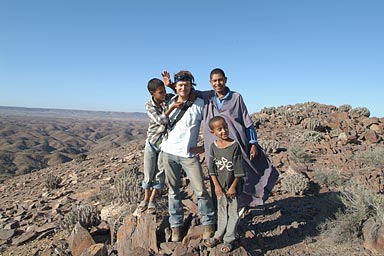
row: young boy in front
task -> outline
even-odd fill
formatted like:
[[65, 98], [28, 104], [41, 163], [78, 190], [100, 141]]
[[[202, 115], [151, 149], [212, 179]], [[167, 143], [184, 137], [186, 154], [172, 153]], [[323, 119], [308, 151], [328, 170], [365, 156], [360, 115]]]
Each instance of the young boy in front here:
[[215, 193], [217, 197], [217, 230], [212, 238], [205, 240], [205, 244], [209, 247], [213, 247], [224, 241], [220, 249], [222, 253], [230, 252], [232, 249], [232, 244], [235, 239], [237, 226], [239, 218], [238, 211], [238, 203], [237, 198], [242, 189], [241, 181], [243, 176], [245, 175], [243, 168], [243, 159], [241, 150], [237, 142], [228, 137], [229, 133], [228, 126], [225, 120], [222, 116], [216, 116], [209, 120], [209, 126], [211, 133], [216, 136], [216, 140], [212, 143], [210, 148], [211, 166], [209, 175], [211, 176], [214, 186]]
[[160, 150], [159, 147], [162, 140], [166, 133], [169, 122], [168, 115], [176, 108], [181, 107], [181, 104], [176, 102], [168, 108], [167, 104], [169, 100], [173, 95], [167, 94], [163, 81], [154, 77], [147, 83], [147, 88], [152, 98], [145, 104], [146, 112], [149, 118], [149, 123], [145, 145], [144, 154], [144, 179], [142, 182], [142, 187], [144, 190], [144, 198], [138, 206], [137, 213], [141, 213], [147, 210], [148, 213], [156, 213], [156, 208], [155, 199], [158, 190], [162, 190], [164, 187], [165, 175], [163, 169], [159, 166], [161, 163], [158, 164]]

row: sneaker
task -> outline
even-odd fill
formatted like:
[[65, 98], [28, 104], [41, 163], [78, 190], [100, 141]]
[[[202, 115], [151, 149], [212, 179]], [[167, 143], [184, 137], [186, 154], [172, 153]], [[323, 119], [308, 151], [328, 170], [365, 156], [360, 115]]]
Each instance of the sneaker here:
[[215, 225], [213, 224], [209, 224], [211, 225], [204, 225], [203, 238], [203, 240], [209, 239], [209, 238], [213, 237], [215, 230]]
[[174, 227], [172, 228], [172, 232], [171, 241], [173, 242], [177, 242], [181, 241], [181, 228], [179, 227]]
[[139, 212], [143, 212], [146, 211], [148, 206], [148, 202], [144, 200], [142, 201], [141, 201], [137, 208], [137, 209]]

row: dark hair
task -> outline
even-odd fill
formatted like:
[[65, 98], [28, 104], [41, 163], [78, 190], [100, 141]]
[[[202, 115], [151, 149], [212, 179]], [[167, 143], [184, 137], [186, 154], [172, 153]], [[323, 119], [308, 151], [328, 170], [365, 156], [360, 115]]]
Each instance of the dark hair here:
[[162, 80], [161, 80], [157, 78], [154, 78], [150, 80], [149, 81], [147, 85], [147, 88], [149, 92], [153, 92], [157, 90], [157, 88], [161, 87], [162, 86], [166, 87], [165, 86]]
[[194, 82], [194, 78], [191, 72], [190, 71], [182, 70], [175, 74], [174, 75], [174, 83], [175, 83], [179, 81], [190, 81], [193, 86], [197, 85]]
[[217, 68], [213, 69], [210, 73], [210, 79], [214, 74], [218, 74], [224, 76], [222, 77], [226, 77], [224, 72], [223, 70], [219, 68]]
[[221, 116], [217, 115], [219, 116], [215, 116], [209, 120], [209, 123], [208, 123], [210, 130], [213, 130], [214, 126], [213, 128], [215, 122], [223, 120], [225, 123], [225, 118]]

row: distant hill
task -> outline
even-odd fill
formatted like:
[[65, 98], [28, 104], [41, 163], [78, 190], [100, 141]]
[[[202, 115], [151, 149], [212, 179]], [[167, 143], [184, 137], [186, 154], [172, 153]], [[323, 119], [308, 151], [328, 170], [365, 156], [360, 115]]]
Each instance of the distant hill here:
[[6, 176], [26, 173], [53, 165], [70, 161], [78, 155], [105, 150], [118, 147], [134, 140], [140, 141], [145, 139], [148, 120], [146, 113], [132, 112], [115, 112], [74, 110], [52, 109], [9, 107], [0, 107], [0, 175]]
[[99, 119], [108, 118], [117, 119], [140, 120], [147, 120], [147, 116], [146, 113], [136, 112], [124, 112], [102, 111], [75, 110], [61, 109], [32, 108], [0, 106], [0, 116], [9, 115], [20, 116], [29, 115], [43, 117], [51, 117], [74, 118], [95, 118]]

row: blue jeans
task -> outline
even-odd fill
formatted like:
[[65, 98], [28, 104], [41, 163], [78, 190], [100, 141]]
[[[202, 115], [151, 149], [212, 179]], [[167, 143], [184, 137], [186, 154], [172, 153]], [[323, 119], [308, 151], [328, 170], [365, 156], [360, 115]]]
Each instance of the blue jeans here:
[[232, 198], [228, 198], [224, 193], [218, 200], [218, 222], [217, 229], [213, 237], [219, 240], [223, 239], [222, 240], [227, 243], [232, 243], [236, 238], [236, 231], [239, 220], [238, 209], [238, 201], [237, 197]]
[[179, 227], [183, 225], [184, 213], [180, 192], [181, 178], [181, 173], [184, 169], [189, 180], [198, 202], [198, 209], [201, 216], [201, 221], [203, 225], [215, 224], [215, 213], [211, 199], [205, 187], [202, 169], [199, 160], [195, 157], [190, 158], [178, 156], [163, 152], [163, 164], [169, 188], [168, 196], [169, 212], [169, 222], [171, 227]]
[[165, 176], [163, 168], [161, 166], [161, 160], [159, 157], [160, 152], [154, 148], [151, 144], [146, 141], [144, 152], [144, 179], [142, 182], [142, 188], [145, 189], [152, 188], [162, 190], [164, 187]]

